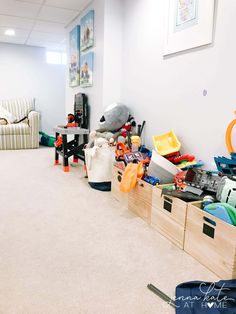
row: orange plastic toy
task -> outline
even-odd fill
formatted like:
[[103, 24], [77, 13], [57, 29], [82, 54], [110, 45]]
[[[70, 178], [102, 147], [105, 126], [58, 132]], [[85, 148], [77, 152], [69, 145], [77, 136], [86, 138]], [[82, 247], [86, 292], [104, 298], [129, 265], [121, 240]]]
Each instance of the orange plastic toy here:
[[55, 141], [54, 146], [57, 148], [61, 146], [62, 146], [63, 143], [62, 138], [59, 134], [57, 137], [56, 143]]
[[118, 142], [116, 146], [116, 160], [119, 161], [123, 161], [124, 159], [124, 154], [130, 153], [130, 149], [127, 148], [126, 145], [121, 142]]
[[[234, 119], [229, 125], [226, 132], [226, 143], [229, 154], [234, 153], [235, 151], [232, 144], [232, 133], [233, 129], [236, 124], [236, 119]], [[234, 113], [236, 114], [236, 110]]]
[[125, 192], [125, 193], [129, 192], [136, 186], [137, 180], [142, 178], [144, 174], [143, 166], [142, 163], [134, 164], [136, 163], [129, 163], [125, 169], [124, 174], [123, 174], [120, 186], [120, 191]]

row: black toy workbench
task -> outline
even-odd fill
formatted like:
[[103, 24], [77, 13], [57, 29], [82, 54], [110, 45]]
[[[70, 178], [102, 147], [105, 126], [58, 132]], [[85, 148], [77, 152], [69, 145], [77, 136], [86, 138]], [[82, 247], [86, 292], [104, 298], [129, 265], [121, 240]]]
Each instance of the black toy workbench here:
[[[62, 139], [62, 145], [58, 146], [60, 147], [55, 147], [55, 165], [59, 165], [59, 155], [61, 155], [63, 159], [63, 162], [64, 172], [69, 172], [69, 157], [73, 156], [73, 161], [77, 163], [79, 159], [85, 162], [85, 158], [83, 149], [85, 144], [87, 144], [89, 131], [88, 129], [84, 129], [77, 127], [66, 127], [68, 128], [61, 127], [57, 127], [52, 130], [55, 132], [56, 138], [57, 140], [59, 135]], [[73, 140], [68, 141], [68, 134], [70, 137], [70, 135], [75, 136]]]

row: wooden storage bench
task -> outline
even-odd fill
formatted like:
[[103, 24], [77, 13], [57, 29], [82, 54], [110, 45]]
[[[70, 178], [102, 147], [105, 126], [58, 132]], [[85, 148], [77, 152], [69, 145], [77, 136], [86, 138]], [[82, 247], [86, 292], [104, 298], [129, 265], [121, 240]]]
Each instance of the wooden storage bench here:
[[122, 170], [114, 166], [113, 165], [112, 174], [112, 185], [111, 190], [112, 194], [124, 207], [128, 208], [128, 193], [124, 193], [120, 191], [120, 183], [122, 178], [123, 172]]
[[136, 186], [132, 191], [128, 193], [128, 209], [144, 220], [145, 220], [149, 225], [151, 221], [151, 217], [152, 197], [152, 190], [153, 186], [146, 182], [142, 180], [138, 180], [138, 182]]
[[170, 184], [166, 185], [161, 185], [158, 187], [153, 187], [152, 205], [151, 220], [151, 225], [159, 232], [180, 248], [183, 249], [184, 245], [185, 230], [187, 209], [188, 203], [177, 198], [172, 197], [168, 196], [161, 196], [162, 189], [171, 185]]
[[236, 279], [236, 227], [229, 224], [205, 212], [201, 209], [202, 203], [200, 202], [196, 202], [189, 204], [188, 208], [184, 250], [212, 271], [222, 279]]

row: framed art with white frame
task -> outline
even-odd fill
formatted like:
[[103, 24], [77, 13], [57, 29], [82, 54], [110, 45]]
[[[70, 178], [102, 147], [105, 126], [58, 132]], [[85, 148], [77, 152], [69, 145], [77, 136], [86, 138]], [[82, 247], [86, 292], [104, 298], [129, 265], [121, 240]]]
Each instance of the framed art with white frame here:
[[214, 14], [215, 0], [168, 0], [166, 14], [164, 52], [164, 56], [194, 48], [212, 43], [213, 36]]

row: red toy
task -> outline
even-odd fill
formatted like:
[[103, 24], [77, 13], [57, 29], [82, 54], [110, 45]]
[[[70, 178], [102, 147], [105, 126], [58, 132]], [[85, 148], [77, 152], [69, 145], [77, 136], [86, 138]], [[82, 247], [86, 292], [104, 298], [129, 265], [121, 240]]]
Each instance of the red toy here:
[[130, 153], [130, 149], [128, 149], [122, 142], [118, 142], [120, 143], [117, 143], [116, 150], [116, 160], [119, 161], [123, 161], [124, 159], [124, 154]]
[[177, 173], [174, 178], [174, 182], [176, 186], [176, 187], [180, 188], [182, 190], [186, 187], [185, 178], [187, 171], [182, 171], [178, 173]]
[[191, 162], [195, 160], [195, 156], [191, 155], [181, 155], [183, 156], [179, 156], [167, 157], [167, 159], [171, 162], [175, 164], [180, 164], [182, 162]]
[[61, 146], [62, 146], [63, 143], [62, 138], [59, 134], [57, 137], [56, 143], [55, 141], [54, 146], [57, 148]]
[[68, 122], [66, 126], [69, 127], [77, 127], [80, 125], [76, 122], [76, 118], [75, 115], [71, 114], [67, 114], [69, 115], [67, 116]]

